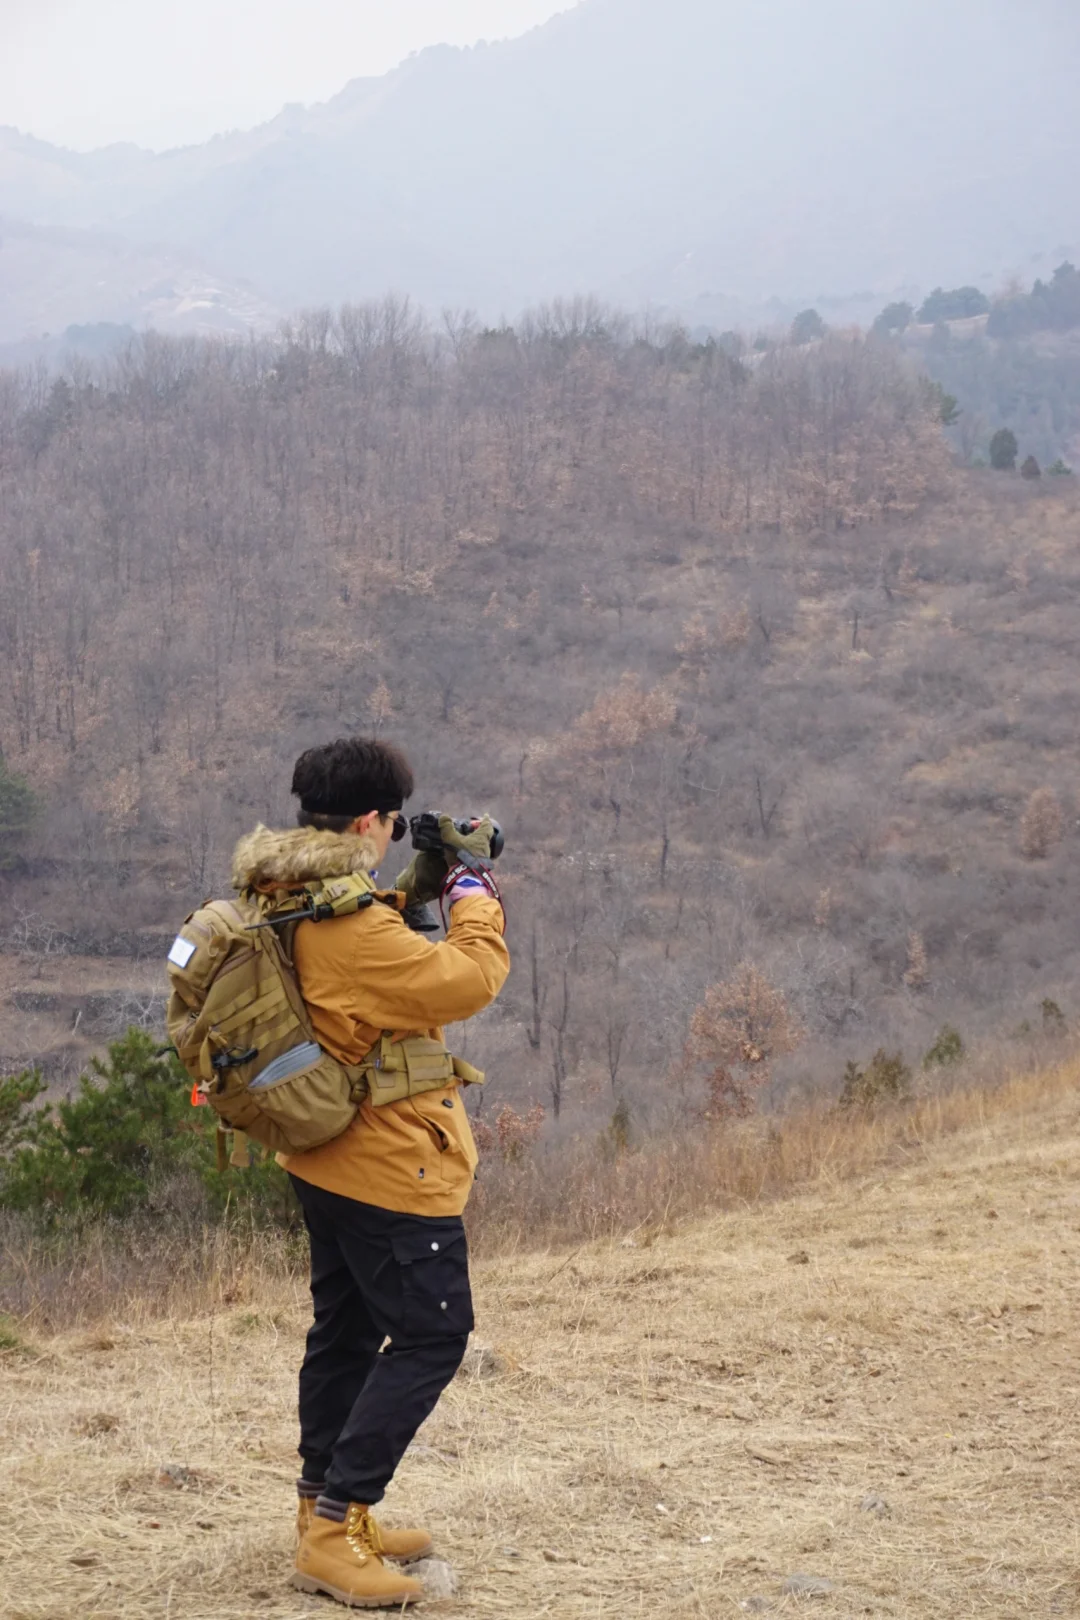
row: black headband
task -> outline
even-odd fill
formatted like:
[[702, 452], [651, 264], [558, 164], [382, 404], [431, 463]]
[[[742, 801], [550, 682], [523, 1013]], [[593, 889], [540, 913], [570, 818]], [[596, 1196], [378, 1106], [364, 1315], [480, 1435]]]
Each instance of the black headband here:
[[309, 799], [301, 798], [301, 807], [306, 814], [333, 817], [347, 817], [354, 819], [373, 810], [382, 815], [392, 814], [402, 809], [402, 799], [376, 795], [374, 799], [368, 799], [364, 810], [355, 809], [355, 802], [349, 803], [338, 801], [329, 802], [321, 800], [317, 803]]

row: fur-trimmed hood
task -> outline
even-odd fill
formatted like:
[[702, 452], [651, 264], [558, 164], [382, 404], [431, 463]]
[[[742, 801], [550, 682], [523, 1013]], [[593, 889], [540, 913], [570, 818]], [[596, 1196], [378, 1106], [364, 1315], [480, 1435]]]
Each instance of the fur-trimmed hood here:
[[261, 825], [237, 843], [232, 860], [232, 884], [239, 893], [249, 888], [261, 891], [297, 886], [311, 881], [373, 871], [377, 865], [378, 855], [372, 840], [366, 836], [349, 833], [341, 834], [310, 828], [274, 830]]

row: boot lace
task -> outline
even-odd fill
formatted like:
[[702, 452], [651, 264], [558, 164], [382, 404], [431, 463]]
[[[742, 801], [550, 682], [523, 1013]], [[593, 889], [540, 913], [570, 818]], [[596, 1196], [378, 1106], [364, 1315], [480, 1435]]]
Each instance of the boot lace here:
[[384, 1549], [377, 1523], [367, 1508], [357, 1504], [350, 1504], [345, 1526], [346, 1539], [362, 1564], [370, 1557], [379, 1557]]

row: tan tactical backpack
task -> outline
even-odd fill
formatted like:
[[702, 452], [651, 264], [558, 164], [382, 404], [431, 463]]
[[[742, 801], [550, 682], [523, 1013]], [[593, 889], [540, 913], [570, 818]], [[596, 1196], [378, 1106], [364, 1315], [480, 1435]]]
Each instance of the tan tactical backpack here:
[[350, 1125], [362, 1100], [383, 1104], [446, 1085], [455, 1078], [481, 1084], [484, 1076], [451, 1055], [441, 1043], [416, 1034], [394, 1042], [386, 1034], [360, 1066], [344, 1066], [320, 1047], [302, 997], [291, 954], [293, 933], [300, 920], [318, 921], [359, 911], [375, 901], [375, 884], [363, 873], [308, 884], [282, 899], [248, 895], [206, 903], [187, 918], [167, 957], [171, 993], [165, 1018], [180, 1061], [195, 1082], [192, 1101], [209, 1103], [223, 1128], [243, 1133], [273, 1151], [302, 1152], [334, 1139]]

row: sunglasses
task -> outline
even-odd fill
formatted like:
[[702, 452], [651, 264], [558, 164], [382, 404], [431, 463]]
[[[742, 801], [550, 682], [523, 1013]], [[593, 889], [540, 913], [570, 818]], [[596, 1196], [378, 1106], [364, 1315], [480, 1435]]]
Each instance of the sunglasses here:
[[400, 842], [405, 836], [409, 827], [408, 819], [400, 812], [393, 812], [392, 817], [393, 829], [391, 835], [391, 842]]

